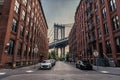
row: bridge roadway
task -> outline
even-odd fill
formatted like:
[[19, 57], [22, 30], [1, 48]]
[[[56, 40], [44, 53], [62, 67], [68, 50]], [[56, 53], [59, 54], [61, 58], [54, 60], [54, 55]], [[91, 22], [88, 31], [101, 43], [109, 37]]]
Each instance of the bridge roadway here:
[[64, 39], [59, 40], [55, 42], [50, 43], [49, 45], [49, 49], [51, 49], [55, 47], [57, 48], [68, 45], [68, 38], [64, 38]]

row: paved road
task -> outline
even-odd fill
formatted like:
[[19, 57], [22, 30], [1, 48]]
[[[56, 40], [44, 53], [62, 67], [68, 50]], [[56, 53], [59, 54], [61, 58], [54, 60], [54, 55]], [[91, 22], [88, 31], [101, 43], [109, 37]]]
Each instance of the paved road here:
[[6, 74], [0, 75], [0, 80], [120, 80], [120, 75], [107, 74], [98, 72], [94, 70], [90, 71], [87, 71], [76, 69], [75, 66], [71, 65], [67, 63], [61, 62], [57, 62], [55, 66], [50, 70], [40, 70], [27, 67], [29, 68], [23, 68], [12, 70], [10, 70], [6, 71]]

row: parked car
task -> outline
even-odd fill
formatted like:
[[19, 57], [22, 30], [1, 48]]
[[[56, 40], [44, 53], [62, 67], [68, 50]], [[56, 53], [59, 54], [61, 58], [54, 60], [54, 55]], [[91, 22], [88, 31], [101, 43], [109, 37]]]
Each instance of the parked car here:
[[54, 59], [50, 59], [52, 65], [53, 67], [56, 63], [56, 60]]
[[76, 63], [76, 68], [78, 68], [82, 70], [92, 70], [93, 68], [92, 64], [90, 64], [90, 62], [85, 60], [81, 61], [82, 60], [78, 60]]
[[49, 60], [43, 60], [40, 64], [40, 69], [51, 69], [52, 67], [51, 61]]

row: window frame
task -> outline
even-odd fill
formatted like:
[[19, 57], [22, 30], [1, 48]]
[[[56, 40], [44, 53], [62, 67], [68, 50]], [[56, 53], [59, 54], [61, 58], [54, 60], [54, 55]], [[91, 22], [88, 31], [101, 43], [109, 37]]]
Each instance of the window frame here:
[[117, 30], [120, 29], [120, 26], [119, 19], [118, 15], [116, 15], [112, 17], [112, 26], [113, 30]]
[[23, 43], [19, 42], [18, 47], [17, 56], [21, 56], [22, 54], [22, 44]]
[[13, 18], [12, 25], [12, 32], [17, 32], [18, 22], [15, 18]]
[[8, 55], [14, 55], [14, 52], [15, 40], [11, 39], [10, 38], [9, 43], [10, 44], [8, 50]]
[[16, 0], [15, 1], [14, 11], [18, 14], [19, 12], [20, 7], [20, 3]]
[[120, 53], [120, 36], [116, 37], [115, 39], [116, 51], [118, 53]]

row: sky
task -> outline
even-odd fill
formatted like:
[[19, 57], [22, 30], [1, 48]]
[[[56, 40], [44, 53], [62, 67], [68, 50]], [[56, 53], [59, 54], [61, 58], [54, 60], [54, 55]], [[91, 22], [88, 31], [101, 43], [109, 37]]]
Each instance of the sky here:
[[67, 24], [74, 23], [74, 17], [76, 10], [77, 6], [78, 7], [80, 0], [41, 0], [42, 5], [46, 19], [48, 26], [49, 30], [53, 27], [54, 23], [61, 24]]

